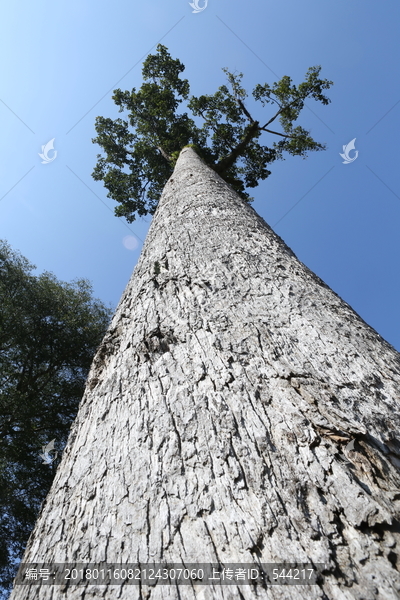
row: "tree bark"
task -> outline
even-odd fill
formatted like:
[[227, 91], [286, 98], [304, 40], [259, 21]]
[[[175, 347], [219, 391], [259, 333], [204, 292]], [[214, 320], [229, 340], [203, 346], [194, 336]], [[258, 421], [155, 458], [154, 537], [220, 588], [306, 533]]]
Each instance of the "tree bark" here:
[[180, 587], [80, 586], [63, 589], [51, 586], [16, 586], [10, 599], [134, 599], [229, 600], [389, 599], [399, 598], [400, 496], [400, 355], [297, 258], [278, 236], [191, 148], [184, 148], [163, 193], [141, 255], [104, 340], [95, 357], [78, 414], [51, 489], [28, 544], [23, 562], [107, 562], [246, 563], [297, 562], [324, 563], [326, 568], [317, 586], [184, 586]]

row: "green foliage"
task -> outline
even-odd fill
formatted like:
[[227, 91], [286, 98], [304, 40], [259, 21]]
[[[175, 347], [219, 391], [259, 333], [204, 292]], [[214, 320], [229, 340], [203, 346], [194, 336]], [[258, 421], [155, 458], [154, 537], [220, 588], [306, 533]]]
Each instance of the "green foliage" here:
[[59, 458], [54, 465], [44, 464], [40, 456], [43, 446], [55, 438], [59, 455], [65, 445], [69, 430], [76, 413], [94, 353], [104, 334], [111, 316], [110, 309], [92, 298], [91, 285], [85, 280], [78, 280], [72, 283], [59, 282], [50, 272], [38, 276], [31, 274], [34, 267], [24, 257], [13, 251], [8, 244], [0, 240], [0, 585], [6, 590], [14, 574], [13, 560], [21, 556], [41, 505], [50, 487]]
[[[185, 66], [177, 59], [172, 59], [166, 47], [159, 43], [156, 55], [149, 55], [143, 63], [143, 84], [139, 91], [114, 91], [113, 99], [121, 112], [128, 111], [127, 119], [96, 118], [97, 137], [92, 141], [102, 147], [105, 156], [98, 155], [98, 162], [92, 174], [95, 180], [103, 180], [109, 196], [119, 203], [114, 213], [132, 222], [137, 215], [153, 214], [164, 186], [170, 176], [182, 148], [189, 145], [247, 201], [252, 200], [245, 189], [257, 186], [260, 180], [266, 179], [271, 173], [266, 167], [277, 159], [283, 159], [283, 152], [306, 157], [308, 151], [324, 150], [325, 146], [314, 141], [308, 132], [300, 126], [293, 127], [308, 97], [327, 104], [331, 101], [321, 92], [333, 85], [331, 81], [319, 79], [320, 66], [311, 67], [307, 72], [305, 81], [296, 87], [287, 75], [271, 86], [258, 84], [251, 95], [265, 107], [268, 103], [274, 106], [276, 112], [263, 126], [253, 118], [243, 102], [248, 95], [241, 85], [242, 74], [233, 74], [224, 68], [230, 88], [223, 84], [215, 94], [189, 98], [189, 82], [179, 77]], [[186, 112], [177, 114], [178, 105], [185, 101], [193, 116], [202, 118], [203, 124], [199, 128]], [[262, 145], [259, 140], [263, 132], [283, 138], [270, 146]], [[284, 132], [273, 131], [267, 127], [278, 118]]]

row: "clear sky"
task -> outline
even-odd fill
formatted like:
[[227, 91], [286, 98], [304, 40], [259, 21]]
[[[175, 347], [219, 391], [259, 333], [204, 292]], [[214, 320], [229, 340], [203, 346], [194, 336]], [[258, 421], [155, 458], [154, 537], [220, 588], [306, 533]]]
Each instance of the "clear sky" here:
[[[1, 59], [0, 120], [1, 128], [0, 235], [38, 267], [38, 272], [48, 270], [64, 281], [85, 277], [92, 281], [96, 296], [115, 307], [136, 263], [150, 223], [150, 216], [130, 224], [113, 216], [114, 201], [108, 198], [101, 182], [94, 182], [91, 175], [99, 148], [93, 144], [95, 116], [118, 117], [111, 90], [140, 88], [142, 60], [161, 43], [185, 64], [192, 94], [212, 93], [227, 81], [221, 67], [244, 72], [243, 84], [250, 93], [256, 83], [272, 83], [286, 74], [298, 85], [311, 65], [322, 65], [321, 77], [333, 80], [335, 85], [326, 92], [333, 102], [327, 106], [310, 100], [297, 123], [309, 130], [316, 141], [327, 144], [326, 152], [310, 153], [308, 160], [290, 156], [272, 165], [272, 175], [252, 192], [255, 208], [306, 265], [316, 273], [386, 339], [400, 351], [399, 292], [400, 225], [399, 134], [400, 117], [399, 46], [400, 5], [397, 0], [336, 0], [332, 2], [317, 0], [253, 0], [209, 0], [206, 9], [194, 14], [187, 0], [106, 1], [102, 0], [22, 0], [3, 4], [1, 11]], [[43, 165], [39, 156], [42, 146], [53, 139], [57, 156], [53, 162]], [[349, 164], [343, 164], [342, 147], [354, 139], [358, 157]], [[259, 104], [254, 115], [265, 122], [271, 114]], [[278, 139], [266, 134], [265, 141]]]

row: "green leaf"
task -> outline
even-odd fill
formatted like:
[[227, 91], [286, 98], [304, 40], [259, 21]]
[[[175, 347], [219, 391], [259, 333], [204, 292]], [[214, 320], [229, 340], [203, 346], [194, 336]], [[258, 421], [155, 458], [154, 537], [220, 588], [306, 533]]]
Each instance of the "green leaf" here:
[[[113, 120], [97, 116], [96, 125], [97, 137], [92, 141], [100, 145], [106, 155], [98, 155], [98, 161], [92, 175], [95, 180], [102, 180], [108, 192], [108, 196], [118, 203], [115, 213], [131, 222], [139, 215], [153, 214], [166, 182], [171, 175], [182, 148], [189, 144], [196, 148], [196, 152], [247, 201], [252, 201], [245, 187], [255, 187], [272, 173], [268, 167], [274, 160], [282, 159], [284, 152], [305, 157], [307, 152], [324, 149], [324, 145], [315, 142], [306, 130], [292, 125], [299, 117], [306, 99], [311, 98], [328, 105], [329, 100], [322, 92], [331, 86], [333, 82], [319, 79], [320, 66], [311, 67], [307, 72], [305, 81], [296, 87], [288, 75], [273, 84], [257, 84], [252, 93], [254, 100], [272, 109], [274, 113], [261, 125], [261, 117], [253, 118], [245, 103], [247, 93], [241, 84], [243, 73], [231, 73], [223, 67], [229, 85], [221, 85], [213, 95], [189, 96], [189, 81], [179, 78], [185, 67], [178, 59], [173, 60], [166, 47], [159, 43], [156, 54], [148, 56], [143, 64], [143, 83], [139, 91], [114, 91], [113, 99], [121, 112], [127, 112], [126, 118]], [[266, 145], [260, 142], [261, 135], [279, 135], [279, 141]], [[185, 99], [195, 121], [186, 112], [178, 113], [179, 106]], [[281, 124], [281, 132], [268, 128], [276, 120]], [[201, 119], [201, 127], [196, 123]]]

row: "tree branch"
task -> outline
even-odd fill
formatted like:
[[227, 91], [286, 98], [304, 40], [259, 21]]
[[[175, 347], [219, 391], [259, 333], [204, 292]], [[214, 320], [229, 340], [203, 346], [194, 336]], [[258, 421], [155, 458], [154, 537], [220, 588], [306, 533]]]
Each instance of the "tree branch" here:
[[254, 119], [253, 119], [240, 98], [236, 98], [236, 101], [244, 114], [245, 114], [252, 124], [253, 122], [254, 124]]
[[[140, 112], [138, 108], [137, 111], [142, 119], [149, 125], [151, 130], [153, 134], [154, 135], [160, 140], [161, 137], [159, 133], [157, 125], [154, 121], [154, 119], [148, 116], [149, 115], [144, 116], [142, 111], [141, 110]], [[165, 152], [165, 151], [162, 147], [158, 146], [157, 148], [165, 159], [169, 162], [173, 161], [172, 160], [172, 157]]]
[[264, 130], [265, 126], [266, 127], [276, 119], [282, 111], [283, 110], [281, 107], [280, 110], [266, 123], [263, 127], [259, 128]]
[[267, 129], [265, 129], [265, 125], [264, 127], [261, 127], [260, 130], [274, 134], [279, 136], [286, 137], [294, 139], [296, 136], [291, 135], [287, 134], [284, 134]]
[[[314, 90], [314, 88], [308, 92], [304, 97], [296, 98], [291, 102], [285, 106], [277, 105], [281, 106], [279, 111], [262, 127], [259, 129], [263, 129], [276, 119], [277, 116], [285, 109], [290, 107], [297, 102], [300, 101], [304, 102]], [[281, 135], [283, 134], [279, 134], [277, 135]], [[274, 100], [273, 98], [270, 99]]]
[[260, 128], [258, 121], [254, 121], [249, 127], [247, 132], [241, 141], [233, 150], [228, 156], [220, 160], [216, 165], [212, 166], [213, 170], [220, 174], [229, 169], [235, 162], [238, 157], [242, 154], [246, 147], [250, 142], [257, 134]]
[[204, 115], [204, 111], [200, 110], [199, 109], [199, 114], [203, 119], [207, 125], [211, 127], [215, 134], [217, 134], [217, 130], [216, 128], [211, 122], [207, 121], [207, 117], [205, 116]]
[[158, 146], [157, 148], [165, 159], [169, 162], [173, 161], [172, 160], [172, 157], [167, 154], [162, 147]]

